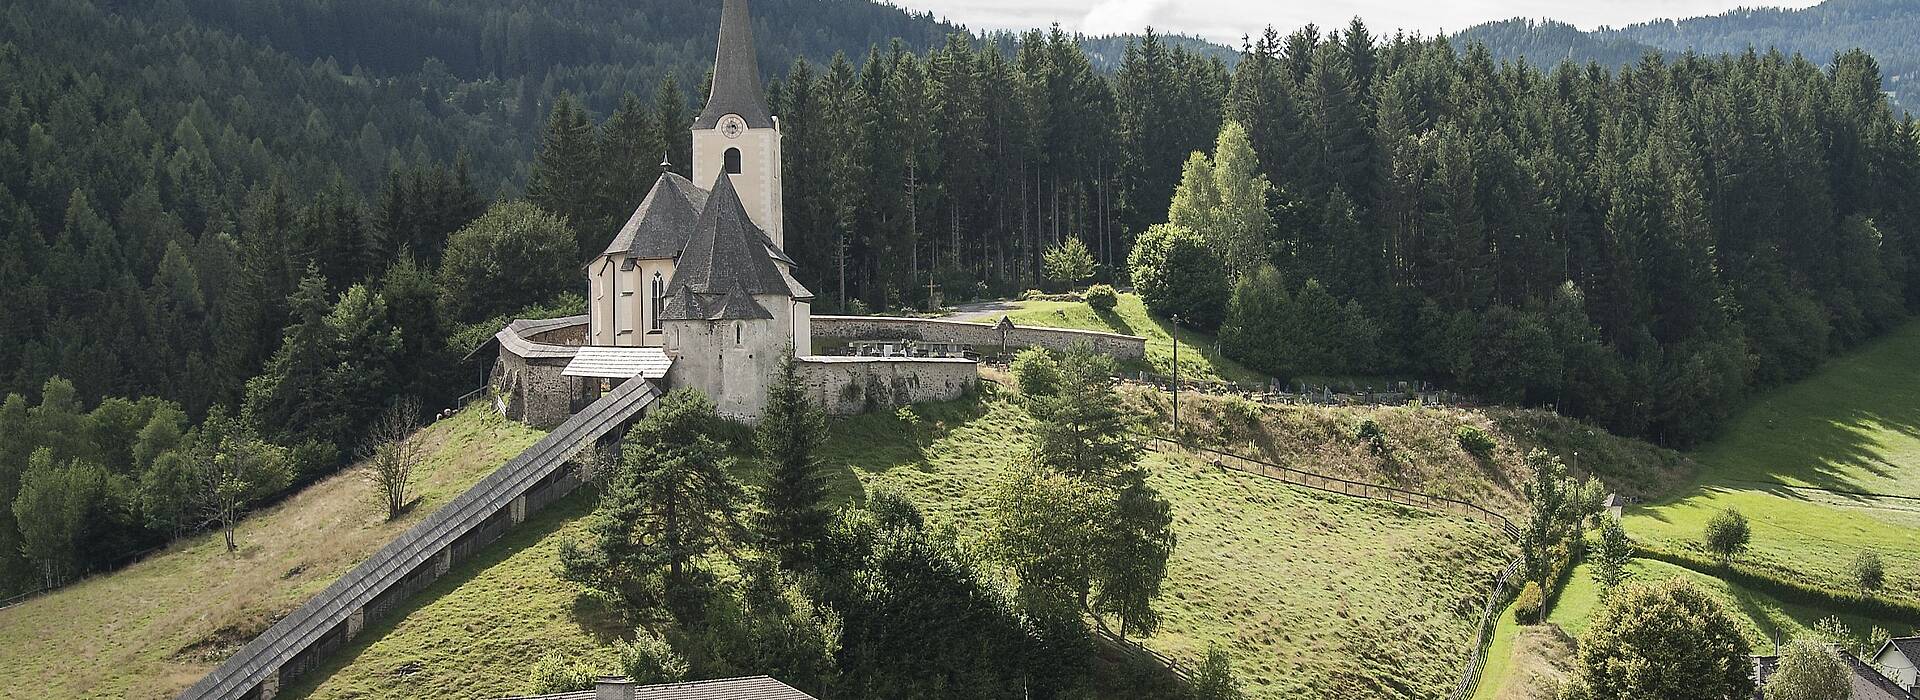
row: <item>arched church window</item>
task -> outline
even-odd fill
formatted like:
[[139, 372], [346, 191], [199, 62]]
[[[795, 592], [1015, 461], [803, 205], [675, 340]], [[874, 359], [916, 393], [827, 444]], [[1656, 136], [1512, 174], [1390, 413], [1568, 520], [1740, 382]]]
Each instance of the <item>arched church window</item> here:
[[654, 272], [651, 284], [651, 315], [650, 330], [657, 331], [662, 330], [663, 324], [662, 319], [666, 298], [664, 281], [661, 272]]
[[729, 148], [724, 155], [724, 162], [726, 174], [740, 174], [742, 171], [742, 156], [741, 151], [737, 148]]

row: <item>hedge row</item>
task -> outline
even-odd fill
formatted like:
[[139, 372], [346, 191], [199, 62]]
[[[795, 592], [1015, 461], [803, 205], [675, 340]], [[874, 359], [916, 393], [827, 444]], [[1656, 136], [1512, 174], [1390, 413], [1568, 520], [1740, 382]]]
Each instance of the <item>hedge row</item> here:
[[1640, 543], [1634, 543], [1635, 557], [1660, 561], [1719, 578], [1755, 591], [1765, 593], [1783, 602], [1805, 605], [1880, 621], [1897, 622], [1920, 628], [1920, 605], [1909, 601], [1881, 598], [1784, 579], [1754, 567], [1737, 562], [1729, 566], [1700, 555], [1664, 549]]

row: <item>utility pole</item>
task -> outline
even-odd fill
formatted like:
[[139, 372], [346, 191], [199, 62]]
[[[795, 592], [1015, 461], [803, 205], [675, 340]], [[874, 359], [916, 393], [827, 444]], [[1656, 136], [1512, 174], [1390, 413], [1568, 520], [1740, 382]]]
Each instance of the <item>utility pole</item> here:
[[1178, 332], [1181, 320], [1178, 314], [1171, 316], [1173, 327], [1170, 334], [1173, 340], [1172, 418], [1175, 437], [1179, 439], [1180, 421], [1179, 417], [1180, 403], [1179, 392], [1180, 388], [1179, 369], [1179, 341]]

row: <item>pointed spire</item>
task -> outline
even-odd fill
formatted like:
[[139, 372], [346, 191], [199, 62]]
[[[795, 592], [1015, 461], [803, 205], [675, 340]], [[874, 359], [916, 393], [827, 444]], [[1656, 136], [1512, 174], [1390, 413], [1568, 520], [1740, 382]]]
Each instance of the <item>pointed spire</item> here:
[[716, 127], [721, 118], [729, 114], [739, 115], [749, 128], [774, 128], [772, 116], [765, 102], [747, 0], [724, 0], [711, 93], [705, 108], [695, 123], [694, 129], [711, 129]]
[[662, 174], [664, 174], [672, 171], [673, 166], [670, 157], [670, 152], [663, 152], [663, 159], [659, 165], [659, 168]]

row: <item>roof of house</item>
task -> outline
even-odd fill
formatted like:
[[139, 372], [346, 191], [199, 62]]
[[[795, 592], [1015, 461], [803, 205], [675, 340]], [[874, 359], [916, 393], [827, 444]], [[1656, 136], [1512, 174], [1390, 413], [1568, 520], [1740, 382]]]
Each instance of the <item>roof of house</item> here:
[[[1902, 689], [1893, 681], [1868, 664], [1848, 653], [1835, 652], [1837, 656], [1849, 666], [1853, 700], [1914, 700], [1913, 696]], [[1778, 656], [1757, 656], [1753, 659], [1755, 668], [1754, 677], [1756, 684], [1754, 700], [1765, 700], [1765, 685], [1778, 669]]]
[[[818, 700], [811, 696], [768, 676], [747, 677], [632, 687], [634, 700]], [[596, 691], [588, 690], [569, 693], [524, 697], [510, 700], [594, 700]]]
[[674, 172], [662, 173], [648, 194], [603, 252], [604, 256], [623, 256], [642, 259], [673, 259], [681, 254], [707, 203], [708, 193]]
[[1886, 652], [1889, 647], [1903, 655], [1911, 662], [1920, 663], [1920, 636], [1901, 637], [1888, 640], [1884, 646], [1875, 654], [1876, 658]]
[[695, 129], [712, 129], [725, 115], [734, 114], [742, 118], [750, 129], [772, 128], [776, 125], [765, 100], [754, 43], [751, 17], [745, 0], [724, 0], [710, 97], [703, 111], [695, 121]]
[[729, 176], [721, 173], [711, 191], [708, 202], [677, 264], [668, 289], [668, 303], [662, 318], [669, 320], [770, 319], [774, 316], [750, 297], [757, 295], [780, 295], [809, 300], [813, 295], [776, 264], [766, 235], [752, 222], [741, 203]]

